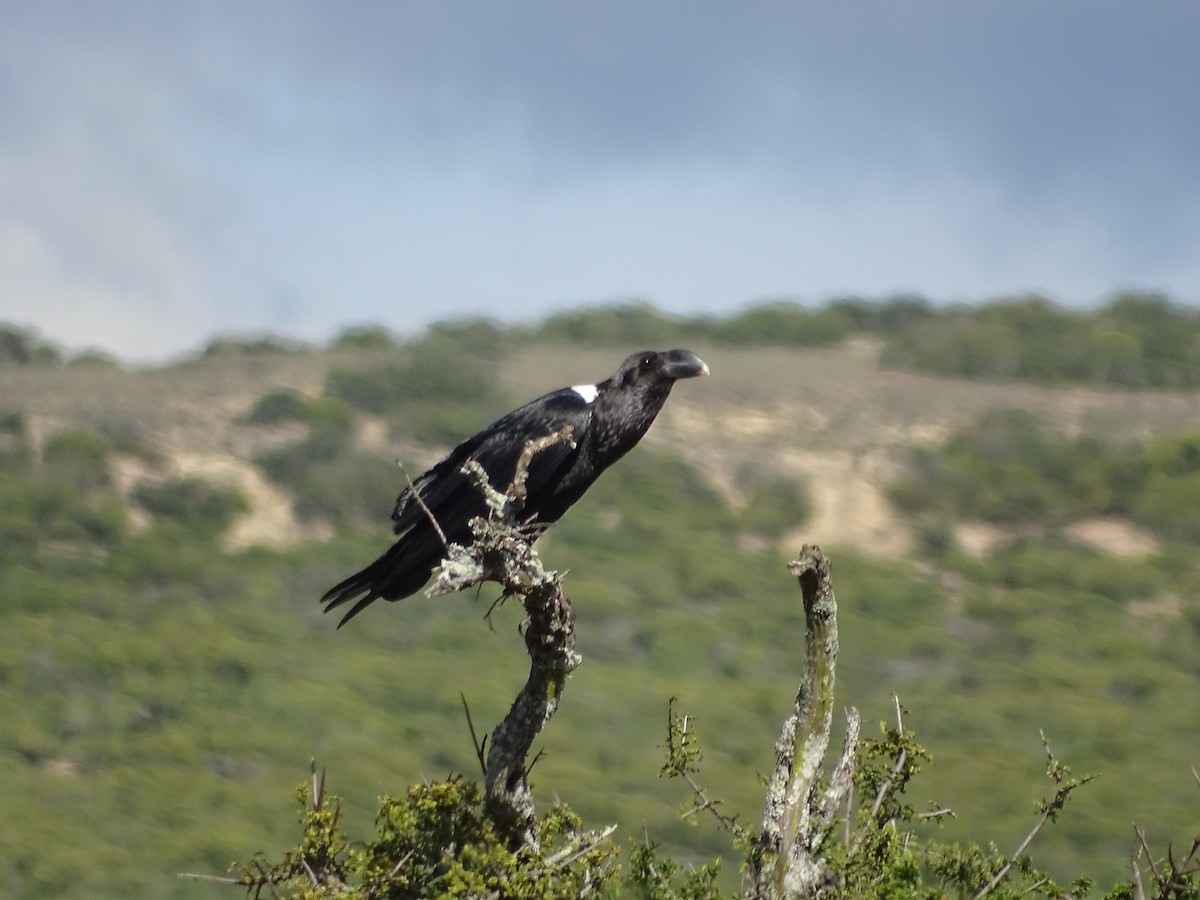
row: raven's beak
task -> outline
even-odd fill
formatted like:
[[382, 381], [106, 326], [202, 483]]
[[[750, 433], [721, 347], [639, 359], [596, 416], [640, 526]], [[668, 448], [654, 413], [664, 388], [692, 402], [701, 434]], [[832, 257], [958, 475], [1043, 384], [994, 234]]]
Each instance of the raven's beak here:
[[709, 374], [709, 367], [693, 352], [683, 349], [668, 350], [664, 355], [665, 361], [663, 372], [669, 379], [680, 379], [701, 376]]

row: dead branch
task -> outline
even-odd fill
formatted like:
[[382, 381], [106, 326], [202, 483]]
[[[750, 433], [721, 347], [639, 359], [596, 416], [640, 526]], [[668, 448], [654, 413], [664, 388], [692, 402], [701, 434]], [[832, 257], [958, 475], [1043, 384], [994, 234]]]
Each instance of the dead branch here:
[[557, 573], [545, 570], [519, 517], [523, 505], [529, 464], [537, 452], [561, 442], [572, 443], [570, 427], [527, 443], [508, 489], [503, 493], [494, 489], [480, 465], [469, 461], [462, 469], [484, 495], [490, 513], [471, 522], [474, 541], [466, 547], [452, 543], [427, 595], [433, 596], [470, 587], [486, 580], [500, 582], [505, 596], [520, 596], [527, 618], [524, 636], [531, 663], [529, 676], [504, 719], [493, 730], [485, 761], [485, 785], [488, 811], [499, 828], [511, 836], [511, 845], [537, 847], [533, 827], [535, 808], [528, 783], [526, 758], [533, 742], [556, 709], [569, 674], [582, 660], [575, 650], [574, 615]]
[[806, 545], [788, 569], [800, 582], [806, 626], [806, 669], [797, 693], [793, 713], [786, 720], [776, 746], [777, 764], [768, 786], [762, 828], [752, 853], [749, 897], [773, 900], [785, 897], [819, 897], [835, 890], [827, 865], [818, 852], [826, 831], [824, 823], [849, 790], [847, 774], [853, 769], [843, 750], [841, 769], [819, 809], [816, 794], [832, 725], [833, 693], [838, 645], [835, 598], [832, 589], [829, 563], [818, 547]]

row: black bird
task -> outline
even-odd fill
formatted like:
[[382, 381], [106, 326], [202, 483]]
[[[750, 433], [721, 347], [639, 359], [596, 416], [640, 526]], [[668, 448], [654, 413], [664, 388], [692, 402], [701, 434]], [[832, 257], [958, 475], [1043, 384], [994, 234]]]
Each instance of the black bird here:
[[494, 488], [503, 491], [509, 486], [525, 443], [571, 425], [574, 445], [560, 441], [535, 454], [528, 467], [527, 495], [521, 515], [533, 535], [560, 518], [586, 491], [600, 474], [634, 447], [648, 429], [666, 401], [675, 380], [708, 374], [708, 366], [692, 351], [677, 349], [663, 352], [645, 351], [628, 356], [610, 378], [598, 384], [563, 388], [547, 394], [511, 412], [460, 445], [401, 492], [391, 517], [399, 540], [375, 562], [330, 589], [322, 599], [326, 612], [357, 599], [339, 623], [339, 628], [376, 599], [397, 601], [413, 594], [424, 585], [445, 555], [444, 542], [429, 518], [437, 521], [446, 541], [465, 545], [471, 541], [470, 520], [487, 512], [481, 492], [460, 469], [467, 460], [477, 460]]

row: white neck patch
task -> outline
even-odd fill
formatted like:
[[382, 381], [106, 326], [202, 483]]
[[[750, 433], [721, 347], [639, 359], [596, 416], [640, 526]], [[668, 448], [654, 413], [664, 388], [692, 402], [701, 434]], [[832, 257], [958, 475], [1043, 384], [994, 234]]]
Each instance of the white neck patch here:
[[586, 404], [592, 403], [596, 398], [598, 394], [598, 388], [594, 385], [586, 384], [588, 385], [577, 385], [572, 387], [571, 390], [578, 394], [582, 398]]

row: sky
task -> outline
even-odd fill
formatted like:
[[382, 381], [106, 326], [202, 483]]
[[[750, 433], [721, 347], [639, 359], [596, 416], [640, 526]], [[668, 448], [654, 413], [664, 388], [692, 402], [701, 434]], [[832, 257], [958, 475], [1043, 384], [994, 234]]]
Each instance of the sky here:
[[1200, 300], [1200, 5], [1192, 0], [862, 0], [720, 1], [349, 0], [339, 3], [310, 0], [0, 0], [0, 321], [30, 326], [67, 348], [96, 347], [136, 362], [160, 361], [198, 349], [218, 333], [267, 333], [322, 342], [349, 324], [378, 323], [409, 336], [435, 320], [478, 314], [513, 323], [579, 305], [642, 299], [675, 313], [726, 313], [769, 298], [821, 303], [835, 296], [917, 293], [939, 302], [983, 300], [1036, 290], [1068, 305], [1092, 305], [1127, 287], [1162, 291], [1188, 305]]

